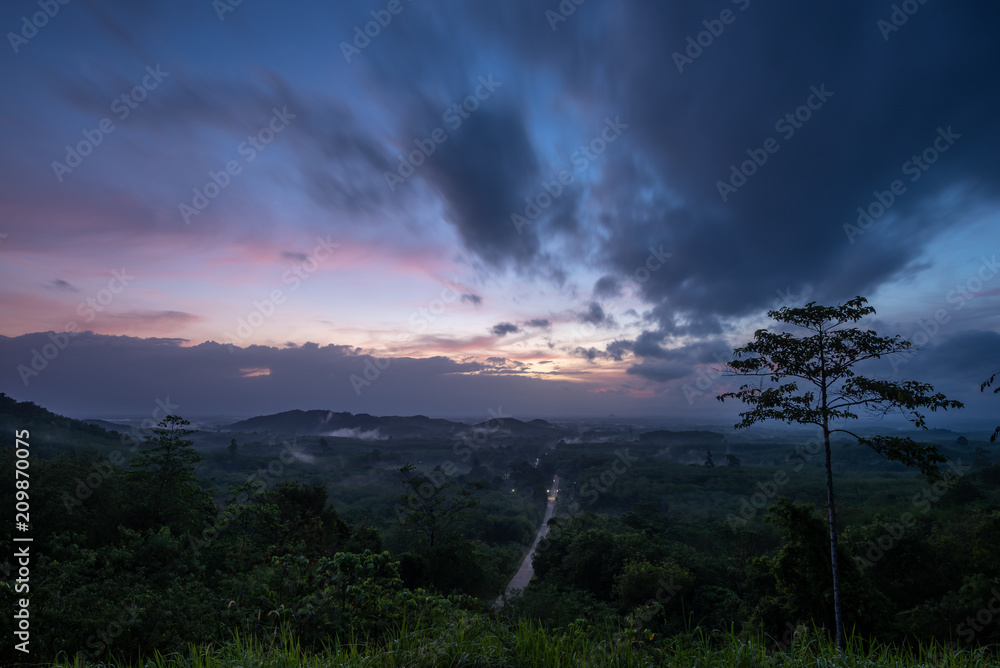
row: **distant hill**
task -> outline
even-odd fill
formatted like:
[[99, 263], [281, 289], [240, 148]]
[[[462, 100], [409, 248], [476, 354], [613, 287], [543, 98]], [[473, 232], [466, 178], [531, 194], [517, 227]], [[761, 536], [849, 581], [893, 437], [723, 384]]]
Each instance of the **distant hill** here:
[[129, 425], [124, 424], [100, 419], [85, 419], [79, 421], [81, 422], [99, 427], [109, 431], [116, 431], [125, 433], [129, 431], [130, 429]]
[[336, 412], [325, 410], [292, 410], [271, 415], [254, 417], [223, 427], [224, 431], [308, 435], [327, 435], [351, 437], [359, 437], [376, 432], [383, 437], [432, 437], [446, 435], [456, 430], [466, 428], [464, 424], [442, 419], [433, 419], [421, 415], [405, 417], [378, 417], [367, 414], [352, 414], [348, 412]]
[[564, 435], [566, 430], [541, 419], [536, 419], [526, 422], [509, 417], [505, 417], [497, 420], [487, 420], [473, 425], [474, 428], [485, 429], [500, 433], [507, 433], [515, 437], [535, 437], [551, 435], [555, 432]]
[[401, 417], [397, 416], [376, 416], [324, 410], [293, 410], [271, 415], [255, 417], [226, 426], [223, 430], [232, 432], [282, 434], [340, 436], [352, 438], [372, 438], [376, 432], [379, 438], [447, 438], [470, 429], [486, 429], [515, 436], [534, 437], [564, 430], [544, 420], [537, 419], [526, 422], [508, 417], [502, 418], [502, 425], [489, 419], [473, 425], [444, 419], [436, 419], [421, 415]]
[[643, 444], [674, 445], [680, 445], [721, 444], [725, 442], [725, 435], [715, 432], [698, 430], [694, 431], [677, 431], [657, 430], [639, 434], [639, 442]]

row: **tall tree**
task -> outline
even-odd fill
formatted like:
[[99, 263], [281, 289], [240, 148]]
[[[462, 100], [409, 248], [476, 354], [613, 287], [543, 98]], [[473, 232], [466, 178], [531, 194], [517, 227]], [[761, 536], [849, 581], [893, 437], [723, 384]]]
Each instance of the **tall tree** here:
[[474, 498], [474, 492], [485, 487], [482, 483], [468, 482], [454, 493], [449, 492], [455, 486], [454, 482], [441, 482], [445, 477], [443, 473], [433, 471], [433, 476], [419, 473], [414, 465], [408, 463], [399, 469], [403, 476], [403, 486], [410, 492], [403, 496], [401, 504], [397, 506], [396, 516], [400, 524], [411, 525], [426, 539], [429, 548], [433, 549], [437, 540], [446, 537], [455, 523], [471, 508], [478, 504], [478, 500]]
[[140, 518], [140, 526], [147, 525], [153, 527], [168, 524], [182, 531], [197, 525], [201, 515], [215, 511], [211, 499], [198, 483], [195, 465], [204, 458], [194, 450], [192, 441], [185, 437], [195, 432], [187, 428], [190, 422], [178, 416], [170, 415], [162, 419], [145, 440], [145, 445], [131, 461], [130, 471], [133, 481], [140, 484], [142, 497], [148, 506], [143, 513], [146, 517]]
[[845, 649], [844, 627], [831, 454], [831, 434], [844, 433], [889, 460], [917, 467], [929, 481], [939, 480], [943, 476], [938, 466], [948, 460], [934, 446], [919, 444], [909, 438], [881, 436], [864, 437], [842, 427], [833, 428], [834, 423], [857, 419], [862, 411], [875, 418], [897, 412], [918, 428], [926, 428], [923, 411], [963, 407], [961, 403], [933, 393], [932, 385], [912, 381], [896, 382], [858, 375], [853, 368], [859, 363], [908, 350], [913, 344], [899, 336], [883, 337], [871, 330], [850, 326], [876, 311], [863, 297], [857, 297], [839, 306], [822, 306], [812, 302], [801, 308], [783, 307], [767, 314], [779, 323], [792, 326], [794, 331], [757, 330], [751, 343], [734, 350], [735, 359], [726, 363], [731, 375], [762, 377], [758, 384], [743, 384], [738, 391], [720, 394], [718, 400], [738, 399], [748, 406], [736, 428], [746, 428], [756, 423], [768, 420], [817, 425], [822, 429], [825, 457], [829, 537], [837, 644]]

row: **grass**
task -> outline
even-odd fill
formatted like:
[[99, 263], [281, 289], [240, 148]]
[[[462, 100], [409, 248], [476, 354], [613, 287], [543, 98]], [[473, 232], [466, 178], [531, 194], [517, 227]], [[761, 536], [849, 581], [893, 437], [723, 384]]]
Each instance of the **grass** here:
[[[227, 644], [190, 647], [186, 653], [157, 654], [130, 662], [113, 662], [92, 665], [138, 668], [429, 668], [516, 667], [535, 668], [675, 666], [681, 668], [726, 667], [737, 668], [883, 668], [994, 668], [1000, 664], [1000, 658], [986, 649], [964, 650], [933, 644], [902, 651], [853, 640], [845, 652], [839, 652], [833, 643], [817, 637], [798, 638], [788, 651], [767, 651], [764, 643], [717, 632], [706, 633], [699, 629], [654, 648], [634, 642], [596, 638], [579, 628], [555, 633], [525, 620], [508, 625], [483, 618], [469, 617], [444, 627], [401, 629], [379, 645], [366, 645], [359, 641], [334, 642], [321, 651], [307, 652], [295, 640], [277, 638], [273, 642], [236, 635]], [[55, 664], [62, 667], [84, 668], [87, 664], [78, 661]]]

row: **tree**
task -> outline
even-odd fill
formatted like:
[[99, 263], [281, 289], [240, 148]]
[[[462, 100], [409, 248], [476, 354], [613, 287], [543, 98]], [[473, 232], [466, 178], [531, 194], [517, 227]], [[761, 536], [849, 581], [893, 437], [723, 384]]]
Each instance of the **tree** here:
[[170, 415], [162, 419], [158, 425], [152, 429], [153, 435], [146, 437], [145, 442], [149, 447], [142, 449], [131, 463], [131, 469], [153, 472], [161, 489], [169, 485], [196, 479], [194, 465], [204, 458], [193, 450], [193, 441], [183, 438], [195, 431], [186, 428], [190, 422], [178, 416]]
[[228, 447], [228, 451], [231, 459], [235, 458], [238, 450], [238, 445], [235, 439], [231, 439], [231, 443]]
[[205, 491], [199, 486], [194, 466], [204, 458], [194, 450], [192, 441], [184, 438], [195, 431], [186, 428], [190, 422], [176, 415], [167, 415], [144, 441], [146, 446], [131, 460], [130, 469], [132, 480], [144, 488], [141, 497], [148, 506], [139, 520], [139, 527], [157, 527], [164, 523], [170, 524], [181, 533], [200, 523], [201, 516], [214, 512], [214, 505]]
[[[771, 555], [758, 558], [751, 568], [765, 568], [774, 577], [775, 593], [759, 601], [755, 616], [770, 626], [771, 633], [778, 630], [784, 622], [813, 624], [829, 627], [835, 621], [830, 604], [832, 582], [825, 522], [816, 515], [812, 504], [791, 503], [786, 497], [779, 497], [774, 505], [769, 506], [765, 520], [782, 530], [781, 547]], [[883, 630], [885, 621], [891, 617], [891, 605], [887, 598], [877, 590], [849, 560], [848, 552], [838, 545], [839, 556], [845, 564], [842, 582], [842, 596], [848, 608], [854, 612], [853, 624], [871, 633]], [[776, 619], [782, 620], [778, 625], [773, 624]]]
[[714, 467], [714, 463], [712, 455], [710, 449], [708, 449], [706, 459], [703, 465], [705, 467]]
[[799, 332], [756, 330], [753, 341], [733, 351], [735, 359], [726, 364], [732, 375], [762, 377], [758, 385], [741, 385], [739, 391], [720, 394], [718, 400], [738, 399], [748, 406], [736, 428], [746, 428], [758, 422], [769, 420], [816, 425], [822, 429], [825, 456], [829, 538], [837, 645], [846, 648], [837, 545], [837, 530], [831, 456], [831, 434], [842, 432], [886, 459], [917, 467], [930, 482], [940, 480], [942, 476], [938, 466], [948, 460], [934, 446], [918, 444], [909, 438], [879, 436], [863, 437], [843, 428], [832, 428], [832, 423], [858, 419], [862, 410], [872, 417], [881, 417], [896, 412], [918, 428], [926, 428], [923, 411], [963, 407], [961, 403], [933, 393], [933, 386], [913, 381], [896, 382], [858, 375], [853, 369], [859, 363], [908, 350], [913, 344], [899, 336], [883, 337], [870, 330], [847, 326], [876, 311], [863, 297], [857, 297], [839, 306], [822, 306], [812, 302], [801, 308], [784, 307], [767, 312], [770, 318], [805, 331]]
[[[991, 377], [981, 384], [981, 392], [982, 392], [991, 387], [998, 374], [993, 374]], [[990, 438], [990, 443], [995, 443], [1000, 435], [1000, 426], [997, 426]], [[1000, 383], [993, 391], [994, 394], [1000, 394]]]
[[727, 466], [734, 467], [740, 467], [741, 463], [740, 459], [735, 456], [736, 455], [730, 454], [726, 454], [727, 462]]
[[349, 528], [336, 511], [327, 505], [328, 497], [325, 485], [319, 483], [301, 484], [295, 480], [279, 484], [267, 494], [268, 502], [274, 504], [277, 511], [280, 525], [275, 537], [279, 550], [313, 558], [335, 552], [350, 534]]
[[[454, 494], [450, 494], [449, 490], [456, 485], [453, 481], [441, 484], [434, 478], [420, 474], [412, 475], [417, 467], [408, 463], [399, 469], [403, 476], [403, 484], [410, 492], [401, 499], [405, 505], [397, 507], [397, 518], [401, 524], [413, 525], [427, 541], [429, 549], [433, 549], [437, 540], [448, 536], [454, 523], [468, 510], [479, 503], [473, 496], [474, 492], [483, 488], [482, 483], [467, 483]], [[443, 473], [436, 473], [441, 478], [445, 477]]]

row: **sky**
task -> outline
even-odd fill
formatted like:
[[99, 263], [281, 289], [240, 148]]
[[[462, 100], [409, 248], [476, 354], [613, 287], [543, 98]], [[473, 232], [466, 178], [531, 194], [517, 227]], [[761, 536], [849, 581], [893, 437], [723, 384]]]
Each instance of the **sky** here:
[[657, 416], [728, 421], [740, 408], [714, 400], [739, 382], [718, 372], [720, 363], [770, 321], [768, 309], [865, 297], [878, 312], [862, 324], [912, 340], [922, 349], [905, 359], [881, 360], [869, 372], [896, 380], [918, 379], [968, 404], [946, 420], [986, 421], [996, 414], [996, 398], [979, 393], [979, 384], [1000, 368], [1000, 183], [997, 67], [1000, 6], [987, 2], [863, 2], [771, 4], [758, 0], [672, 2], [579, 0], [485, 3], [409, 0], [310, 2], [11, 0], [0, 7], [0, 82], [0, 391], [72, 416], [146, 415], [166, 400], [188, 415], [251, 415], [295, 408], [323, 408], [380, 414], [572, 416]]

